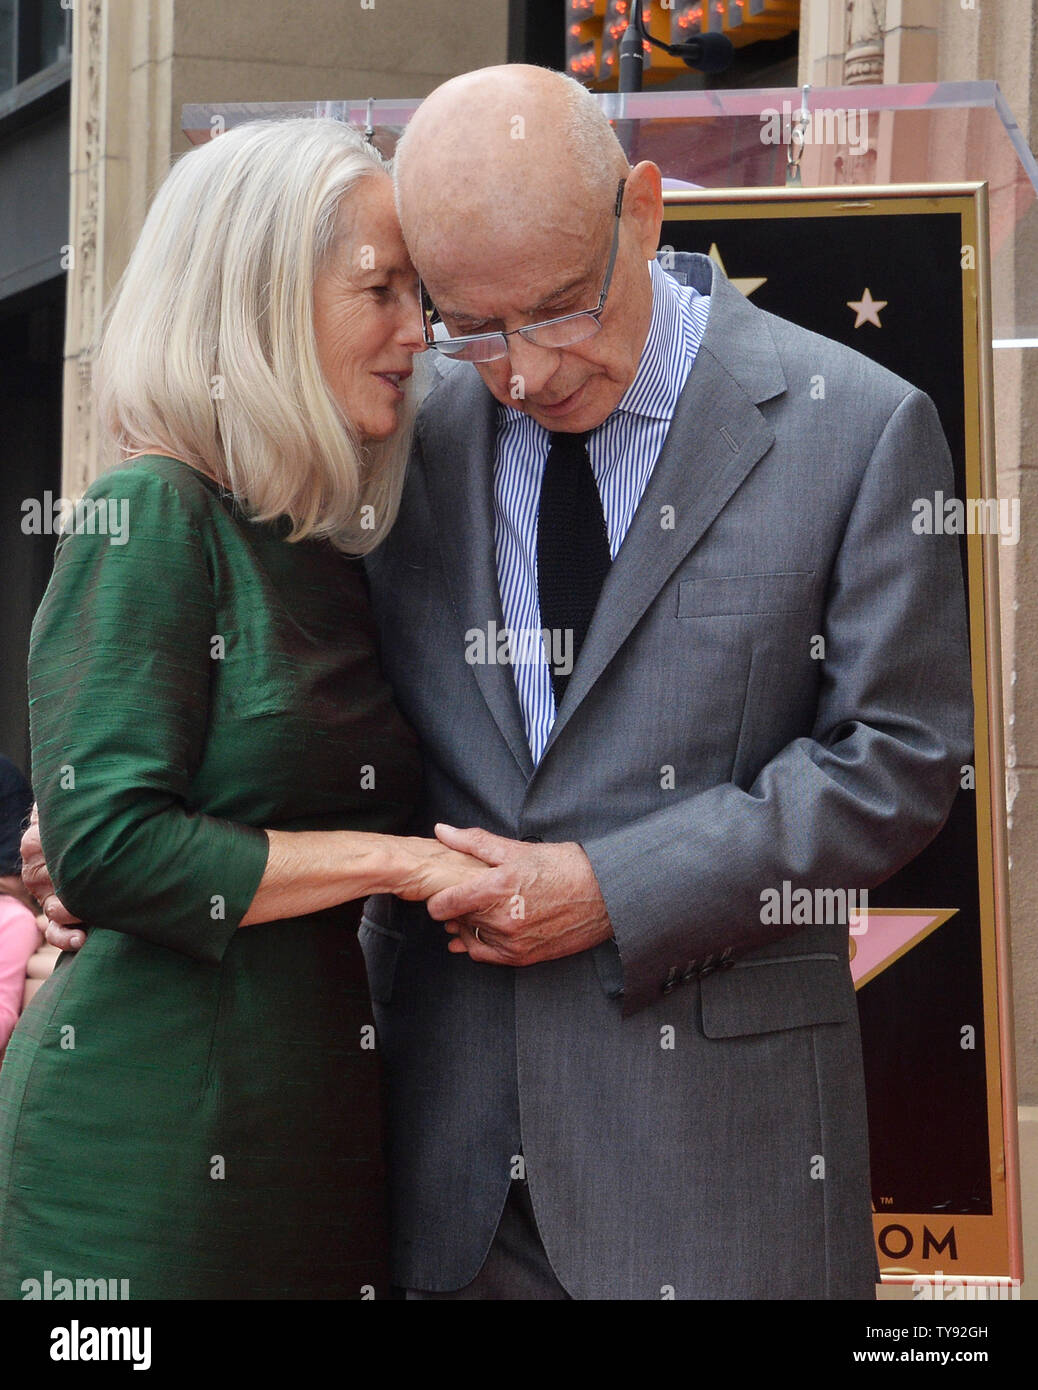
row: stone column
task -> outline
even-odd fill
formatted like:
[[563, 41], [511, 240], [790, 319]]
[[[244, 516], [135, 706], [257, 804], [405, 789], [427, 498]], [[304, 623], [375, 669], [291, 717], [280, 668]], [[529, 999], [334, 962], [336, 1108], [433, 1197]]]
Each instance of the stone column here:
[[121, 273], [144, 215], [148, 193], [167, 168], [170, 145], [169, 96], [168, 89], [174, 0], [79, 0], [74, 13], [70, 148], [70, 258], [66, 318], [63, 478], [63, 495], [77, 497], [98, 472], [97, 447], [91, 392], [91, 368], [104, 306]]

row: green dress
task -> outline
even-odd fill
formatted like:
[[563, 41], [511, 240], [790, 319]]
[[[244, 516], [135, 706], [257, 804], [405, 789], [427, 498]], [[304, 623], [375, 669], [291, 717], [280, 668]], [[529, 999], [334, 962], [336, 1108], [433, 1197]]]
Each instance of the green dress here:
[[417, 745], [381, 674], [362, 566], [321, 541], [286, 542], [287, 522], [252, 524], [218, 485], [181, 462], [151, 455], [101, 477], [86, 494], [94, 503], [58, 545], [54, 573], [34, 624], [29, 667], [33, 775], [47, 860], [62, 901], [92, 928], [80, 953], [64, 955], [19, 1022], [0, 1073], [0, 1298], [16, 1299], [78, 1289], [75, 1280], [127, 1280], [109, 1287], [135, 1299], [372, 1297], [387, 1292], [378, 1059], [357, 930], [361, 904], [238, 930], [264, 871], [268, 844], [261, 828], [399, 831], [415, 803], [420, 775]]

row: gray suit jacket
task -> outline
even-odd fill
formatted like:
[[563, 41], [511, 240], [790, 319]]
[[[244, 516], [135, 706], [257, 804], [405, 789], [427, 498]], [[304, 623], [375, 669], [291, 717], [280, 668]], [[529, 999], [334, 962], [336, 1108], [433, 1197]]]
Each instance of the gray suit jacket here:
[[706, 334], [644, 497], [612, 568], [541, 763], [533, 768], [509, 666], [466, 664], [466, 631], [502, 621], [495, 569], [492, 488], [496, 406], [472, 367], [452, 369], [424, 402], [399, 522], [368, 565], [388, 676], [424, 747], [426, 781], [417, 832], [439, 819], [512, 837], [580, 841], [596, 869], [616, 938], [587, 953], [519, 970], [481, 965], [447, 953], [445, 932], [417, 905], [372, 899], [361, 929], [388, 1082], [397, 1282], [433, 1291], [460, 1287], [474, 1277], [491, 1242], [520, 1150], [546, 1250], [562, 1283], [575, 1298], [872, 1297], [876, 1269], [871, 1227], [865, 1100], [846, 924], [763, 924], [762, 889], [875, 886], [918, 853], [943, 825], [972, 742], [964, 599], [955, 538], [912, 533], [912, 499], [953, 489], [949, 454], [930, 398], [856, 353], [755, 308], [704, 257], [697, 257], [698, 287], [713, 295]]

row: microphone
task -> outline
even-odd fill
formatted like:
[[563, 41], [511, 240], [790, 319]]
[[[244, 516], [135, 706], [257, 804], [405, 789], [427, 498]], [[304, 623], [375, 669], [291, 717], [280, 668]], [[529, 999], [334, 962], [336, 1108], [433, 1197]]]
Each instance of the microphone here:
[[689, 67], [708, 74], [719, 73], [730, 66], [734, 52], [734, 45], [726, 35], [718, 32], [708, 32], [671, 46], [669, 51], [676, 56], [681, 56]]
[[681, 57], [687, 66], [707, 74], [719, 73], [730, 65], [734, 52], [734, 45], [726, 35], [716, 32], [708, 32], [673, 45], [653, 37], [644, 27], [641, 10], [641, 0], [634, 0], [631, 20], [625, 28], [619, 47], [619, 92], [624, 93], [641, 92], [644, 60], [643, 44], [647, 42], [674, 56]]
[[[623, 93], [639, 92], [642, 87], [644, 57], [642, 36], [637, 22], [628, 23], [621, 38], [619, 48], [619, 91]], [[636, 5], [640, 5], [641, 0], [635, 0]]]

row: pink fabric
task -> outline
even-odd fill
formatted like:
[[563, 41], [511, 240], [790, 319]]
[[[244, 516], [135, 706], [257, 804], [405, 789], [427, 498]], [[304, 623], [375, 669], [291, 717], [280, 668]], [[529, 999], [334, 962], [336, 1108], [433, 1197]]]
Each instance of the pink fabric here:
[[6, 894], [0, 894], [0, 1053], [4, 1050], [20, 1014], [25, 987], [27, 963], [39, 947], [40, 933], [33, 913], [16, 899]]

